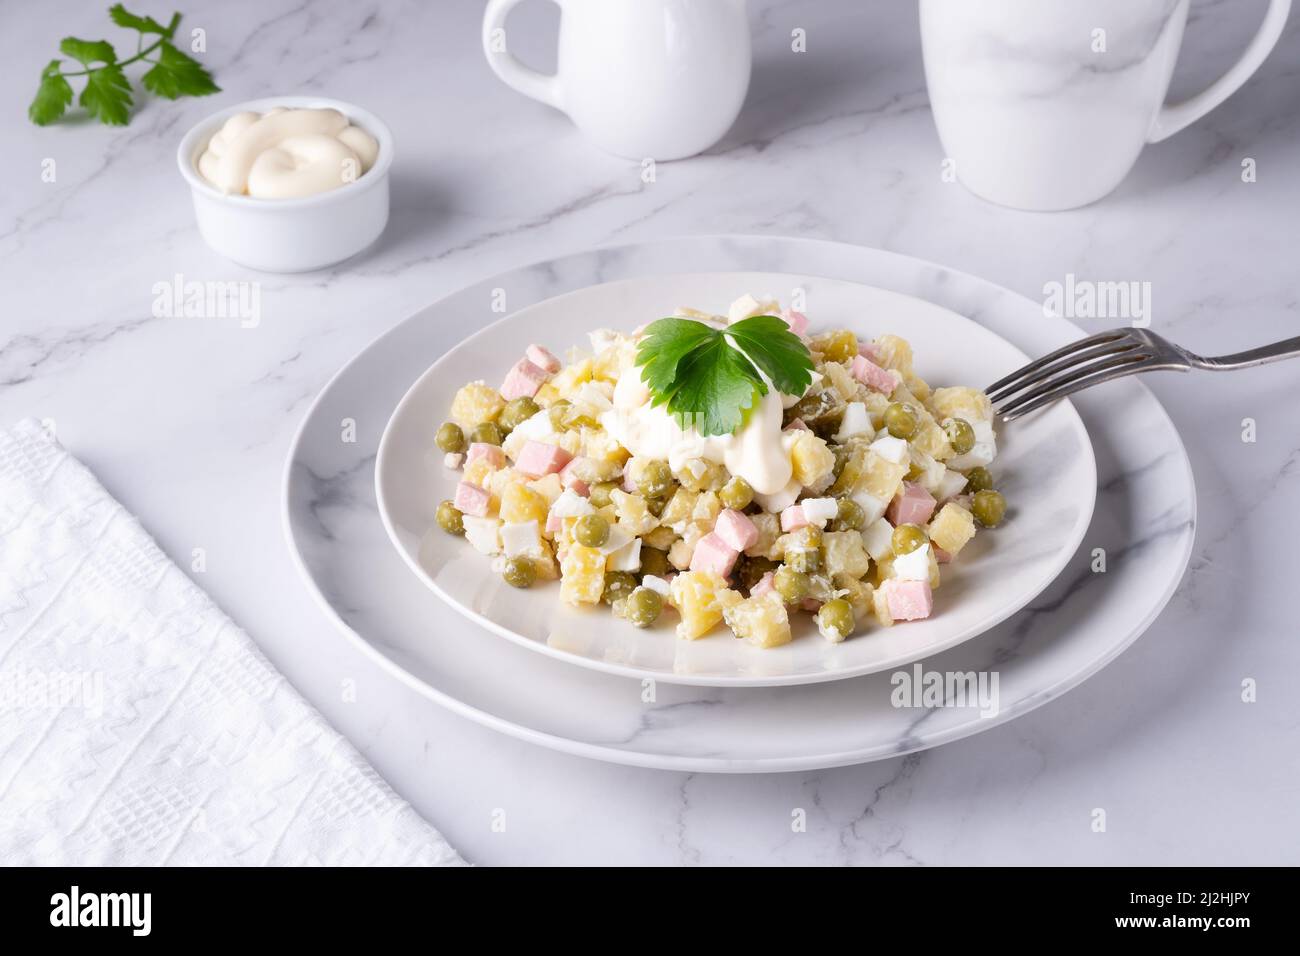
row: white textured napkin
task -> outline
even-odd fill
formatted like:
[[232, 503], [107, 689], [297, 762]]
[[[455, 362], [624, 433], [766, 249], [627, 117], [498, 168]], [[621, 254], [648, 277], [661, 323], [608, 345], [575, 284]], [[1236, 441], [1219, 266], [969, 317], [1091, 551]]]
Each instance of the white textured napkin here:
[[459, 857], [277, 673], [248, 638], [165, 556], [135, 520], [34, 420], [0, 432], [0, 864], [462, 864]]

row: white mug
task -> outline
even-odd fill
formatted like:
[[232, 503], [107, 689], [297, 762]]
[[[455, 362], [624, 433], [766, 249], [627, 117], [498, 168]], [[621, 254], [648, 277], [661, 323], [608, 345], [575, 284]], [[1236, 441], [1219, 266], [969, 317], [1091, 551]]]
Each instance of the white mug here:
[[1188, 15], [1188, 0], [920, 0], [920, 21], [926, 78], [936, 127], [956, 178], [977, 195], [996, 203], [1026, 210], [1061, 210], [1089, 204], [1113, 190], [1130, 171], [1144, 145], [1170, 137], [1223, 102], [1259, 68], [1282, 32], [1292, 0], [1271, 0], [1262, 25], [1241, 58], [1208, 89], [1177, 105], [1164, 104]]
[[506, 48], [505, 22], [510, 10], [522, 0], [489, 0], [483, 24], [483, 46], [490, 66], [503, 81], [519, 92], [565, 112], [582, 131], [603, 149], [625, 158], [669, 160], [695, 155], [717, 142], [735, 121], [747, 92], [751, 69], [751, 47], [745, 0], [553, 0], [561, 10], [556, 74], [548, 76], [523, 66]]

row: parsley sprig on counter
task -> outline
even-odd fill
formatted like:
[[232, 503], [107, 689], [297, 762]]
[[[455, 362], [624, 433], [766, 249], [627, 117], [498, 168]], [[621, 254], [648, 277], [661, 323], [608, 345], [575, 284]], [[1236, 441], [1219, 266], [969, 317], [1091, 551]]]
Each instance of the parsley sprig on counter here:
[[683, 428], [693, 426], [703, 435], [731, 435], [740, 427], [751, 409], [768, 391], [768, 380], [781, 393], [801, 395], [811, 383], [813, 365], [809, 350], [781, 318], [760, 314], [718, 329], [693, 319], [663, 318], [649, 325], [638, 346], [636, 362], [652, 395], [652, 404], [665, 406]]
[[131, 14], [119, 2], [110, 8], [109, 15], [115, 25], [138, 32], [137, 53], [120, 62], [112, 45], [104, 40], [89, 41], [66, 36], [58, 47], [64, 55], [81, 64], [84, 69], [63, 72], [64, 59], [54, 58], [42, 70], [37, 93], [29, 107], [29, 117], [36, 125], [46, 125], [60, 119], [72, 103], [73, 90], [68, 77], [85, 77], [85, 84], [78, 102], [91, 116], [108, 125], [127, 125], [133, 100], [131, 86], [122, 67], [142, 61], [152, 65], [141, 79], [145, 88], [156, 95], [173, 100], [181, 96], [204, 96], [220, 90], [209, 73], [199, 62], [176, 46], [174, 40], [182, 16], [175, 12], [166, 26], [150, 17]]

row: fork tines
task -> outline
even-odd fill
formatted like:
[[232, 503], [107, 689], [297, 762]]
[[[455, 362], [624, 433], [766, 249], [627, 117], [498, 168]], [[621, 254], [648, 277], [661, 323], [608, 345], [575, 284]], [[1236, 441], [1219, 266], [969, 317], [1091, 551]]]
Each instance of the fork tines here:
[[1126, 329], [1115, 329], [1079, 340], [1052, 352], [997, 381], [985, 391], [1004, 421], [1009, 421], [1081, 389], [1132, 373], [1155, 361], [1156, 355], [1149, 345]]

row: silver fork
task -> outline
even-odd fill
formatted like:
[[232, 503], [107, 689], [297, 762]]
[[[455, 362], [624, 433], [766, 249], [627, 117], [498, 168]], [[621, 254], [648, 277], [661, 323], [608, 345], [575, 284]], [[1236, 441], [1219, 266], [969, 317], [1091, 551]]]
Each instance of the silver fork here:
[[1219, 357], [1199, 356], [1145, 329], [1118, 328], [1087, 337], [1052, 352], [993, 383], [986, 392], [1003, 421], [1011, 421], [1080, 390], [1129, 375], [1160, 370], [1188, 371], [1194, 368], [1218, 371], [1245, 368], [1300, 356], [1300, 337], [1293, 337], [1273, 344]]

